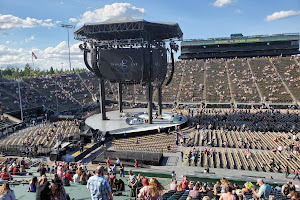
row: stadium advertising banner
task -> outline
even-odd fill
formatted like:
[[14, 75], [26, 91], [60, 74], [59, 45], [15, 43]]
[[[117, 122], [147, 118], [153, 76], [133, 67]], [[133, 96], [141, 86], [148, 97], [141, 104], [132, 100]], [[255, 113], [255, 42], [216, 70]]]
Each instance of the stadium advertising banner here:
[[258, 38], [254, 39], [243, 39], [229, 40], [220, 40], [214, 41], [215, 44], [219, 44], [230, 43], [237, 43], [252, 42], [258, 42], [261, 40]]
[[278, 36], [258, 37], [251, 37], [245, 38], [247, 37], [233, 38], [219, 38], [203, 40], [204, 39], [196, 40], [184, 40], [181, 45], [182, 46], [189, 46], [208, 45], [227, 44], [247, 43], [269, 42], [284, 41], [298, 41], [300, 40], [300, 36], [298, 35], [287, 35], [283, 36]]

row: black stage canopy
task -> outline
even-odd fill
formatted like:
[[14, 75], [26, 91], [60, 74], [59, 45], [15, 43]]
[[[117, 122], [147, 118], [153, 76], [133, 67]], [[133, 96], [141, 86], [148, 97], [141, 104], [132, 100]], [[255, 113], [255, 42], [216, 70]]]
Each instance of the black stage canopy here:
[[98, 41], [103, 40], [126, 39], [137, 38], [141, 38], [145, 41], [161, 41], [166, 39], [175, 38], [182, 40], [183, 34], [178, 24], [179, 23], [155, 22], [150, 22], [143, 20], [136, 20], [129, 18], [123, 18], [121, 19], [111, 19], [100, 23], [96, 23], [86, 24], [78, 30], [74, 31], [75, 39], [79, 40], [83, 40], [94, 39]]

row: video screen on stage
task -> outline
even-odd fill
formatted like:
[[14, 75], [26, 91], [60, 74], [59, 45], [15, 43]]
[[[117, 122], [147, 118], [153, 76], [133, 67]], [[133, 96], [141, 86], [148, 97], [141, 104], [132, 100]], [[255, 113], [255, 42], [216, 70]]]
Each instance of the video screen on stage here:
[[138, 81], [142, 80], [143, 76], [144, 65], [143, 54], [143, 49], [113, 49], [109, 50], [100, 50], [100, 62], [101, 64], [100, 71], [103, 77], [111, 81], [128, 81], [133, 80]]
[[157, 80], [164, 80], [165, 77], [167, 72], [167, 58], [166, 49], [153, 49], [152, 52], [152, 61], [153, 59], [152, 66], [152, 81]]
[[167, 70], [167, 66], [166, 49], [157, 49], [141, 48], [139, 49], [120, 49], [100, 50], [100, 71], [102, 76], [106, 79], [115, 82], [130, 82], [132, 81], [145, 82], [149, 80], [150, 72], [151, 55], [150, 51], [152, 51], [152, 80], [164, 80]]

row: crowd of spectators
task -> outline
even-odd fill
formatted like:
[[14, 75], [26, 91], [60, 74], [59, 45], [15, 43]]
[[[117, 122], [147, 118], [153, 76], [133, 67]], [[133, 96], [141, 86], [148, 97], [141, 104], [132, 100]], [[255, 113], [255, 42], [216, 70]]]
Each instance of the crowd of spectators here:
[[[178, 61], [175, 64], [175, 69], [173, 78], [170, 84], [166, 87], [163, 83], [162, 94], [163, 102], [200, 102], [204, 100], [209, 103], [221, 103], [235, 101], [239, 103], [260, 103], [260, 101], [271, 103], [292, 103], [293, 99], [285, 87], [283, 83], [285, 83], [291, 92], [298, 101], [300, 97], [299, 88], [299, 63], [293, 57], [281, 58], [270, 58], [232, 59], [225, 61], [221, 59]], [[21, 80], [20, 85], [23, 108], [30, 108], [44, 105], [52, 110], [56, 110], [56, 97], [60, 109], [67, 110], [71, 108], [87, 105], [98, 99], [99, 93], [99, 80], [95, 75], [90, 72], [51, 75], [47, 75], [36, 77], [32, 77]], [[20, 105], [18, 83], [12, 80], [2, 79], [0, 83], [0, 113], [13, 110], [18, 110]], [[123, 84], [123, 99], [132, 102], [145, 102], [147, 88], [141, 84], [133, 85]], [[117, 100], [118, 96], [118, 84], [105, 81], [105, 86], [106, 98]], [[157, 93], [154, 91], [154, 100], [157, 100]], [[256, 83], [262, 96], [260, 98]], [[166, 81], [170, 78], [166, 76]]]
[[179, 101], [182, 102], [199, 102], [204, 99], [204, 72], [205, 74], [204, 65], [204, 61], [200, 60], [195, 60], [193, 61], [186, 61], [184, 62], [183, 75], [183, 86], [181, 89]]
[[252, 69], [254, 78], [257, 83], [262, 95], [264, 101], [275, 103], [281, 103], [286, 102], [284, 103], [292, 102], [292, 98], [288, 92], [285, 88], [281, 79], [276, 70], [268, 58], [255, 58], [250, 60], [249, 62]]
[[66, 139], [78, 137], [80, 122], [76, 119], [71, 121], [67, 120], [50, 123], [45, 122], [36, 126], [26, 128], [22, 130], [17, 133], [10, 135], [1, 141], [1, 145], [9, 147], [19, 147], [20, 151], [22, 151], [28, 157], [32, 157], [41, 153], [47, 153], [42, 151], [44, 148], [49, 149], [55, 146], [56, 144], [61, 143]]
[[220, 59], [212, 59], [206, 61], [206, 78], [205, 76], [206, 82], [205, 81], [206, 89], [206, 101], [209, 102], [221, 103], [226, 102], [230, 102], [230, 98], [231, 100], [229, 85], [226, 70], [226, 64], [224, 60]]
[[236, 102], [241, 102], [258, 103], [260, 102], [260, 98], [254, 82], [253, 77], [246, 60], [242, 59], [231, 59], [233, 60], [228, 60], [228, 66], [229, 76], [231, 83], [233, 95]]
[[[87, 190], [91, 193], [91, 199], [113, 199], [113, 196], [120, 196], [125, 190], [125, 184], [130, 188], [130, 197], [138, 197], [141, 199], [161, 199], [164, 188], [156, 178], [149, 179], [145, 176], [137, 175], [131, 170], [128, 171], [128, 176], [126, 184], [121, 177], [124, 177], [124, 167], [119, 159], [116, 160], [116, 163], [112, 164], [110, 159], [108, 158], [106, 162], [107, 164], [105, 167], [98, 165], [94, 171], [89, 171], [83, 163], [54, 162], [52, 166], [49, 166], [45, 164], [40, 164], [37, 171], [39, 172], [41, 178], [33, 177], [29, 183], [28, 192], [36, 192], [36, 199], [56, 199], [57, 196], [61, 200], [70, 199], [69, 194], [67, 194], [64, 188], [74, 184], [79, 185], [86, 185]], [[47, 175], [47, 174], [53, 175], [52, 181]], [[120, 175], [116, 174], [118, 169], [120, 171]], [[52, 182], [52, 185], [49, 183]]]
[[300, 85], [300, 69], [299, 64], [294, 58], [290, 57], [284, 57], [282, 58], [276, 59], [272, 59], [272, 62], [275, 66], [277, 71], [281, 76], [282, 80], [284, 81], [289, 89], [296, 99], [300, 99], [300, 91], [299, 93]]
[[[271, 186], [262, 179], [257, 179], [256, 184], [248, 182], [242, 185], [230, 182], [224, 177], [215, 183], [211, 182], [191, 181], [185, 174], [181, 180], [176, 180], [176, 173], [174, 175], [168, 189], [163, 187], [158, 178], [150, 178], [136, 174], [131, 170], [128, 171], [128, 178], [124, 181], [124, 167], [118, 157], [113, 164], [109, 158], [107, 158], [105, 167], [98, 165], [94, 171], [89, 171], [84, 163], [54, 162], [50, 167], [46, 164], [42, 163], [38, 166], [37, 171], [40, 175], [32, 177], [27, 188], [27, 192], [35, 193], [37, 200], [53, 200], [57, 199], [66, 200], [73, 198], [73, 193], [67, 193], [65, 188], [74, 185], [84, 185], [90, 193], [92, 199], [108, 199], [112, 200], [114, 196], [118, 196], [125, 192], [125, 187], [128, 186], [130, 191], [130, 197], [142, 200], [150, 200], [165, 199], [172, 198], [174, 194], [174, 199], [178, 199], [180, 196], [184, 196], [184, 199], [195, 200], [210, 200], [214, 199], [219, 200], [225, 200], [229, 199], [236, 200], [255, 200], [260, 199], [264, 200], [287, 199], [294, 199], [299, 200], [299, 192], [296, 191], [295, 186], [291, 181], [283, 185]], [[21, 171], [15, 170], [19, 166], [26, 168], [27, 164], [24, 159], [18, 161], [15, 159], [7, 159], [1, 164], [2, 172], [1, 176], [2, 180], [11, 180], [14, 175], [22, 175]], [[0, 198], [16, 199], [15, 193], [9, 186], [9, 182], [4, 182], [0, 191]], [[11, 168], [9, 167], [14, 166], [13, 172], [9, 175], [7, 168]], [[299, 174], [294, 177], [299, 179]], [[116, 172], [120, 170], [120, 175]]]
[[[232, 109], [218, 109], [196, 108], [187, 107], [180, 112], [187, 114], [190, 127], [188, 130], [182, 131], [178, 128], [176, 140], [176, 145], [188, 146], [194, 148], [186, 152], [187, 161], [196, 165], [204, 167], [211, 167], [260, 171], [278, 171], [283, 173], [287, 164], [293, 173], [299, 166], [300, 153], [299, 118], [299, 111], [292, 107], [287, 110], [281, 110], [270, 108]], [[233, 150], [224, 149], [225, 151], [219, 148], [215, 152], [215, 147], [232, 148], [237, 148]], [[182, 161], [185, 154], [185, 152], [182, 152]], [[258, 153], [256, 149], [264, 151]], [[194, 149], [198, 146], [198, 150]]]
[[[70, 74], [47, 75], [36, 77], [32, 77], [25, 79], [21, 80], [20, 84], [20, 88], [22, 101], [22, 105], [23, 109], [41, 106], [45, 106], [50, 109], [55, 110], [57, 106], [56, 104], [57, 102], [61, 110], [67, 110], [71, 108], [77, 107], [79, 108], [83, 105], [89, 105], [92, 101], [92, 96], [87, 89], [83, 84], [81, 80], [75, 72]], [[3, 79], [0, 83], [0, 92], [1, 100], [0, 105], [3, 112], [17, 110], [20, 108], [18, 82], [6, 79]]]
[[243, 131], [252, 130], [250, 131], [277, 132], [286, 132], [297, 133], [300, 129], [299, 124], [300, 120], [299, 115], [299, 111], [291, 106], [291, 109], [285, 110], [275, 109], [271, 107], [267, 108], [263, 107], [264, 108], [240, 109], [210, 109], [206, 108], [194, 109], [188, 109], [189, 121], [190, 125], [195, 127], [199, 124], [198, 129], [206, 128], [213, 129], [220, 129], [222, 128], [229, 131], [234, 130]]
[[7, 158], [6, 160], [0, 163], [1, 179], [2, 180], [12, 180], [14, 175], [19, 175], [23, 176], [27, 174], [26, 169], [27, 168], [29, 167], [27, 163], [23, 157], [21, 160], [17, 160], [16, 158]]
[[196, 199], [209, 200], [213, 199], [220, 200], [253, 200], [260, 199], [265, 200], [286, 199], [291, 198], [296, 200], [300, 198], [299, 193], [295, 191], [295, 185], [291, 182], [282, 186], [271, 187], [269, 184], [265, 183], [263, 179], [257, 179], [256, 185], [251, 183], [252, 182], [247, 182], [241, 186], [235, 183], [230, 183], [227, 179], [223, 177], [218, 181], [214, 184], [211, 182], [207, 182], [191, 181], [184, 175], [181, 181], [174, 180], [170, 185], [170, 189], [169, 193], [164, 194], [163, 197], [167, 197], [172, 194], [175, 195], [186, 195], [188, 200]]
[[[176, 102], [178, 99], [179, 85], [181, 81], [183, 73], [184, 63], [184, 61], [179, 61], [175, 63], [175, 67], [173, 77], [171, 82], [166, 86], [164, 85], [162, 88], [162, 101], [165, 102]], [[166, 82], [169, 78], [170, 77], [166, 77]], [[155, 98], [154, 96], [154, 99], [157, 99], [157, 94]]]

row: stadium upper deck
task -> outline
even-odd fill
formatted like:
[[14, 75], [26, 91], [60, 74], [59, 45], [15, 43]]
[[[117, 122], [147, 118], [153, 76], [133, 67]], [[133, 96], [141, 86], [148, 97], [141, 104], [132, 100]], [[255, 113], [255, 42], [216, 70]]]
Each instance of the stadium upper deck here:
[[288, 34], [265, 35], [249, 36], [244, 36], [241, 34], [233, 34], [229, 37], [221, 38], [210, 38], [206, 40], [202, 39], [198, 40], [186, 40], [182, 42], [181, 47], [181, 54], [180, 59], [190, 59], [221, 58], [246, 57], [267, 56], [286, 56], [295, 55], [299, 53], [299, 43], [300, 37], [299, 33], [290, 33]]

